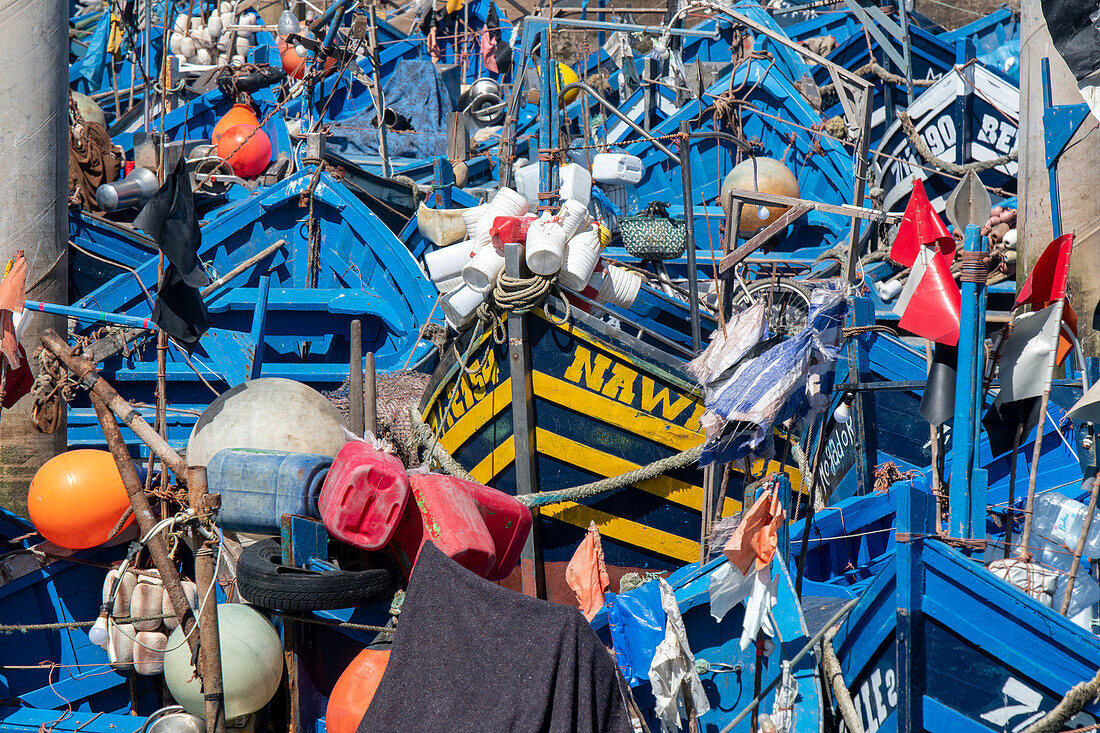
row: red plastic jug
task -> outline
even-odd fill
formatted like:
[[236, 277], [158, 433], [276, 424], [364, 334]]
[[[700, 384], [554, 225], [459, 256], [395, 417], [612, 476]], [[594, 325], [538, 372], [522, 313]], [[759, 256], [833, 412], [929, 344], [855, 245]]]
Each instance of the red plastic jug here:
[[486, 576], [489, 580], [498, 581], [508, 577], [519, 562], [521, 553], [532, 526], [532, 515], [529, 509], [510, 495], [483, 485], [471, 482], [464, 482], [466, 487], [470, 491], [485, 524], [493, 540], [497, 561], [492, 571]]
[[491, 580], [499, 580], [507, 577], [518, 562], [520, 553], [531, 527], [532, 518], [528, 509], [510, 496], [480, 484], [441, 474], [416, 474], [411, 477], [411, 485], [417, 511], [410, 504], [396, 532], [391, 548], [406, 574], [410, 574], [424, 542], [430, 540], [446, 554], [467, 569]]
[[430, 540], [443, 552], [464, 567], [485, 578], [495, 567], [497, 562], [493, 540], [474, 501], [460, 479], [440, 474], [415, 474], [410, 478], [414, 501], [406, 510], [394, 536], [391, 546], [398, 563], [406, 574], [410, 575], [420, 551], [426, 541]]
[[529, 216], [519, 217], [504, 216], [495, 218], [490, 228], [491, 243], [499, 249], [506, 243], [525, 243], [530, 225], [538, 218]]
[[410, 495], [409, 477], [400, 459], [384, 452], [363, 441], [353, 440], [344, 445], [335, 458], [321, 491], [318, 506], [324, 526], [333, 537], [362, 549], [377, 550], [389, 543], [402, 517]]

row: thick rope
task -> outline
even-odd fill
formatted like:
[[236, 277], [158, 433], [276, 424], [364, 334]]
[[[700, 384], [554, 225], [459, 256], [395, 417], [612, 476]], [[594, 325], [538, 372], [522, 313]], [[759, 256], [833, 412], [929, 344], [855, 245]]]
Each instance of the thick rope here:
[[431, 446], [431, 452], [428, 461], [433, 460], [447, 473], [460, 479], [474, 481], [473, 477], [439, 444], [433, 431], [424, 423], [415, 407], [410, 407], [410, 423], [414, 442], [423, 447]]
[[[517, 500], [530, 508], [536, 508], [568, 501], [574, 501], [612, 492], [640, 482], [666, 474], [670, 471], [686, 467], [697, 463], [704, 447], [700, 445], [619, 475], [570, 488], [517, 496]], [[467, 480], [476, 481], [442, 446], [435, 442], [430, 457], [448, 474]], [[415, 408], [410, 408], [410, 420], [413, 430], [414, 439], [424, 447], [432, 443], [433, 433], [423, 421]]]
[[898, 118], [901, 123], [902, 128], [915, 151], [930, 165], [952, 175], [961, 176], [968, 171], [980, 172], [1004, 165], [1018, 160], [1018, 151], [986, 161], [977, 162], [960, 165], [937, 157], [926, 144], [917, 132], [910, 117], [904, 112], [898, 112]]
[[[20, 624], [0, 625], [0, 634], [13, 633], [26, 633], [32, 631], [89, 628], [95, 624], [96, 620], [89, 621], [79, 621], [42, 624]], [[111, 619], [115, 624], [128, 624], [145, 621], [161, 620], [175, 617], [170, 614], [160, 614], [148, 616]]]

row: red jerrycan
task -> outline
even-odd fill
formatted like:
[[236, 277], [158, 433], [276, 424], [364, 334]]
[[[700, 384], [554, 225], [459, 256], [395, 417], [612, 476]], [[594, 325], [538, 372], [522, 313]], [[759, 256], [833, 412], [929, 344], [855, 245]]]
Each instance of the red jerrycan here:
[[505, 579], [519, 563], [522, 550], [532, 526], [532, 515], [528, 508], [510, 495], [483, 485], [472, 482], [463, 482], [473, 498], [488, 530], [493, 539], [497, 561], [492, 571], [486, 577], [490, 580], [497, 581]]
[[402, 570], [409, 576], [425, 542], [430, 540], [445, 554], [472, 572], [485, 577], [495, 568], [497, 561], [493, 540], [470, 493], [463, 488], [465, 482], [450, 476], [439, 474], [412, 474], [411, 485], [414, 501], [406, 510], [394, 536], [391, 548]]
[[377, 550], [389, 543], [402, 517], [410, 495], [409, 477], [400, 459], [376, 448], [371, 443], [355, 440], [345, 444], [335, 458], [321, 490], [318, 505], [325, 528], [335, 538], [362, 549]]
[[425, 541], [430, 540], [446, 554], [467, 569], [491, 580], [499, 580], [507, 577], [518, 562], [520, 553], [531, 527], [531, 516], [528, 509], [508, 495], [477, 483], [441, 474], [413, 474], [411, 484], [418, 513], [409, 506], [394, 537], [393, 550], [404, 571], [409, 574]]

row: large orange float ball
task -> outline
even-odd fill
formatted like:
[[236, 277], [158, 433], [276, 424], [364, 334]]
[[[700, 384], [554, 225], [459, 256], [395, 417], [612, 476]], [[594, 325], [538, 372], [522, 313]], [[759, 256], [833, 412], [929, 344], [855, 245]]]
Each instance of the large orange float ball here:
[[259, 126], [259, 120], [255, 114], [249, 106], [244, 104], [236, 104], [216, 123], [211, 136], [211, 140], [213, 144], [217, 144], [222, 134], [230, 128], [242, 124], [250, 124], [254, 126]]
[[227, 161], [236, 175], [245, 178], [252, 178], [263, 172], [271, 161], [271, 145], [269, 137], [261, 128], [251, 124], [242, 124], [227, 129], [220, 137], [217, 146], [217, 155]]
[[68, 549], [85, 549], [107, 542], [109, 534], [129, 505], [129, 499], [112, 454], [101, 450], [82, 449], [67, 452], [52, 458], [41, 467], [32, 480], [28, 494], [28, 506], [31, 521], [40, 534], [52, 543]]
[[330, 695], [326, 713], [326, 733], [355, 733], [375, 694], [389, 660], [390, 650], [364, 649], [349, 665], [336, 682]]

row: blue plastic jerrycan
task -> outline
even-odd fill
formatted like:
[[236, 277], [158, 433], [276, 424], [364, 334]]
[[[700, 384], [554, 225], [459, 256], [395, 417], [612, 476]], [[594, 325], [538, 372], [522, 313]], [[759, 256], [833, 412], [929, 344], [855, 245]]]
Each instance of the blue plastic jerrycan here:
[[221, 494], [221, 505], [217, 523], [223, 530], [272, 535], [280, 535], [282, 514], [291, 514], [319, 518], [317, 500], [334, 458], [324, 455], [235, 448], [217, 452], [207, 466], [208, 491]]

